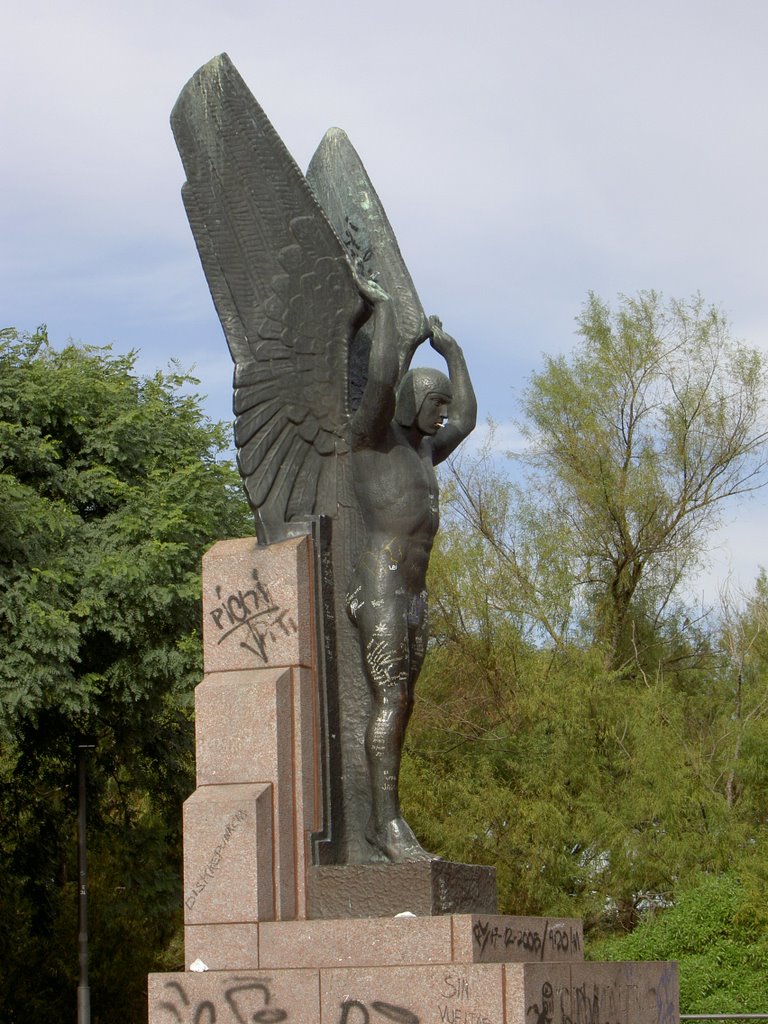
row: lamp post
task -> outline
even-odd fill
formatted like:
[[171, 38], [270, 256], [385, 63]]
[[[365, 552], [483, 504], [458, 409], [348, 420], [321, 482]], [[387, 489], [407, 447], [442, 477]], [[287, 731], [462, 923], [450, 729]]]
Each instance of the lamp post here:
[[80, 973], [77, 994], [77, 1024], [90, 1024], [91, 1019], [90, 1008], [90, 992], [88, 980], [88, 918], [87, 895], [87, 856], [86, 833], [86, 752], [95, 748], [95, 739], [83, 737], [77, 742], [78, 766], [78, 827], [79, 913], [78, 918], [79, 922], [78, 939]]

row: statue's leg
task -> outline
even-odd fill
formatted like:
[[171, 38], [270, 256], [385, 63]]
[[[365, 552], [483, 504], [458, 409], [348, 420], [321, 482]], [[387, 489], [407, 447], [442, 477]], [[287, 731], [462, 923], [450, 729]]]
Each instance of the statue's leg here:
[[368, 600], [358, 612], [356, 621], [360, 636], [366, 673], [372, 690], [373, 706], [366, 734], [366, 750], [368, 755], [373, 793], [373, 822], [374, 827], [399, 815], [398, 778], [407, 706], [408, 656], [408, 640], [403, 603], [400, 599], [395, 602], [391, 598], [378, 608]]
[[408, 861], [435, 858], [421, 847], [400, 811], [399, 796], [399, 774], [404, 734], [412, 703], [411, 672], [411, 649], [412, 637], [408, 622], [408, 607], [405, 597], [391, 595], [383, 602], [366, 600], [357, 610], [355, 619], [360, 635], [365, 667], [372, 691], [373, 708], [366, 735], [366, 750], [371, 778], [372, 798], [372, 814], [367, 837], [393, 861]]
[[408, 610], [409, 654], [409, 670], [407, 688], [406, 712], [404, 726], [405, 733], [414, 705], [415, 685], [425, 658], [427, 646], [428, 633], [427, 596], [426, 591], [422, 591], [418, 596], [411, 599]]

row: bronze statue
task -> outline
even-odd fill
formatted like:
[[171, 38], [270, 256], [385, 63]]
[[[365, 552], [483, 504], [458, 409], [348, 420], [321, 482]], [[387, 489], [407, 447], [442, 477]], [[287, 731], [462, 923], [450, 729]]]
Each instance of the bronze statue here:
[[[307, 531], [312, 522], [331, 522], [324, 543], [330, 557], [318, 565], [327, 609], [325, 632], [328, 794], [326, 831], [315, 848], [318, 862], [404, 861], [430, 859], [399, 812], [398, 779], [403, 739], [426, 646], [426, 569], [438, 522], [437, 483], [433, 466], [447, 457], [475, 426], [475, 399], [461, 351], [436, 318], [426, 318], [377, 194], [344, 133], [334, 128], [325, 136], [304, 177], [225, 54], [201, 68], [181, 93], [171, 121], [187, 177], [182, 193], [200, 256], [235, 365], [234, 387], [235, 435], [239, 464], [262, 544]], [[450, 378], [435, 370], [407, 370], [416, 347], [427, 339], [446, 360]]]
[[[369, 840], [392, 860], [429, 859], [399, 812], [398, 780], [403, 738], [413, 705], [415, 683], [426, 652], [427, 628], [426, 574], [430, 552], [439, 521], [437, 481], [433, 467], [449, 455], [474, 427], [476, 408], [461, 350], [433, 317], [430, 322], [432, 346], [446, 358], [452, 379], [434, 370], [408, 370], [396, 391], [398, 372], [396, 350], [389, 339], [392, 316], [389, 296], [368, 291], [375, 308], [374, 339], [368, 366], [368, 379], [362, 400], [351, 421], [353, 483], [366, 528], [365, 541], [348, 588], [348, 611], [358, 630], [366, 674], [372, 689], [373, 705], [365, 739], [372, 789], [372, 813], [367, 833]], [[453, 407], [450, 423], [443, 427], [449, 404]]]

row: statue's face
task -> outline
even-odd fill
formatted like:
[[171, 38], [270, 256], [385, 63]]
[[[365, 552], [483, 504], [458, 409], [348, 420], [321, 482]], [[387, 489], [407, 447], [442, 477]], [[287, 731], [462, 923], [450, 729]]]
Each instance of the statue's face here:
[[423, 434], [432, 436], [442, 427], [447, 415], [450, 398], [437, 392], [429, 392], [425, 398], [419, 411], [416, 423], [419, 430]]

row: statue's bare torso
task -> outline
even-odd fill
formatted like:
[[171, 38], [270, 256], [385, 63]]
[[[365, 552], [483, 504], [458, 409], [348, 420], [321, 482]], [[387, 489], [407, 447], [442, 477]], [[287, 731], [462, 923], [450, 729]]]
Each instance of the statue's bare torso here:
[[366, 558], [378, 562], [383, 587], [395, 589], [404, 587], [410, 594], [423, 591], [430, 553], [439, 522], [438, 484], [433, 464], [431, 439], [425, 437], [416, 450], [409, 441], [407, 433], [398, 423], [393, 422], [382, 445], [353, 452], [353, 475], [356, 482], [356, 492], [367, 531]]
[[[460, 349], [434, 319], [430, 324], [432, 346], [447, 359], [451, 381], [439, 374], [447, 386], [422, 396], [406, 416], [395, 402], [397, 367], [394, 361], [387, 296], [370, 286], [375, 312], [375, 326], [368, 381], [361, 405], [352, 420], [352, 465], [355, 493], [367, 532], [363, 548], [349, 584], [347, 602], [349, 614], [358, 630], [366, 674], [372, 690], [373, 708], [365, 740], [373, 801], [367, 835], [370, 842], [391, 861], [429, 860], [433, 856], [423, 849], [400, 812], [398, 792], [399, 768], [405, 731], [413, 706], [415, 683], [426, 652], [427, 630], [426, 576], [431, 549], [439, 522], [438, 485], [434, 465], [446, 457], [474, 426], [475, 401]], [[455, 412], [446, 428], [442, 426], [449, 403]]]

